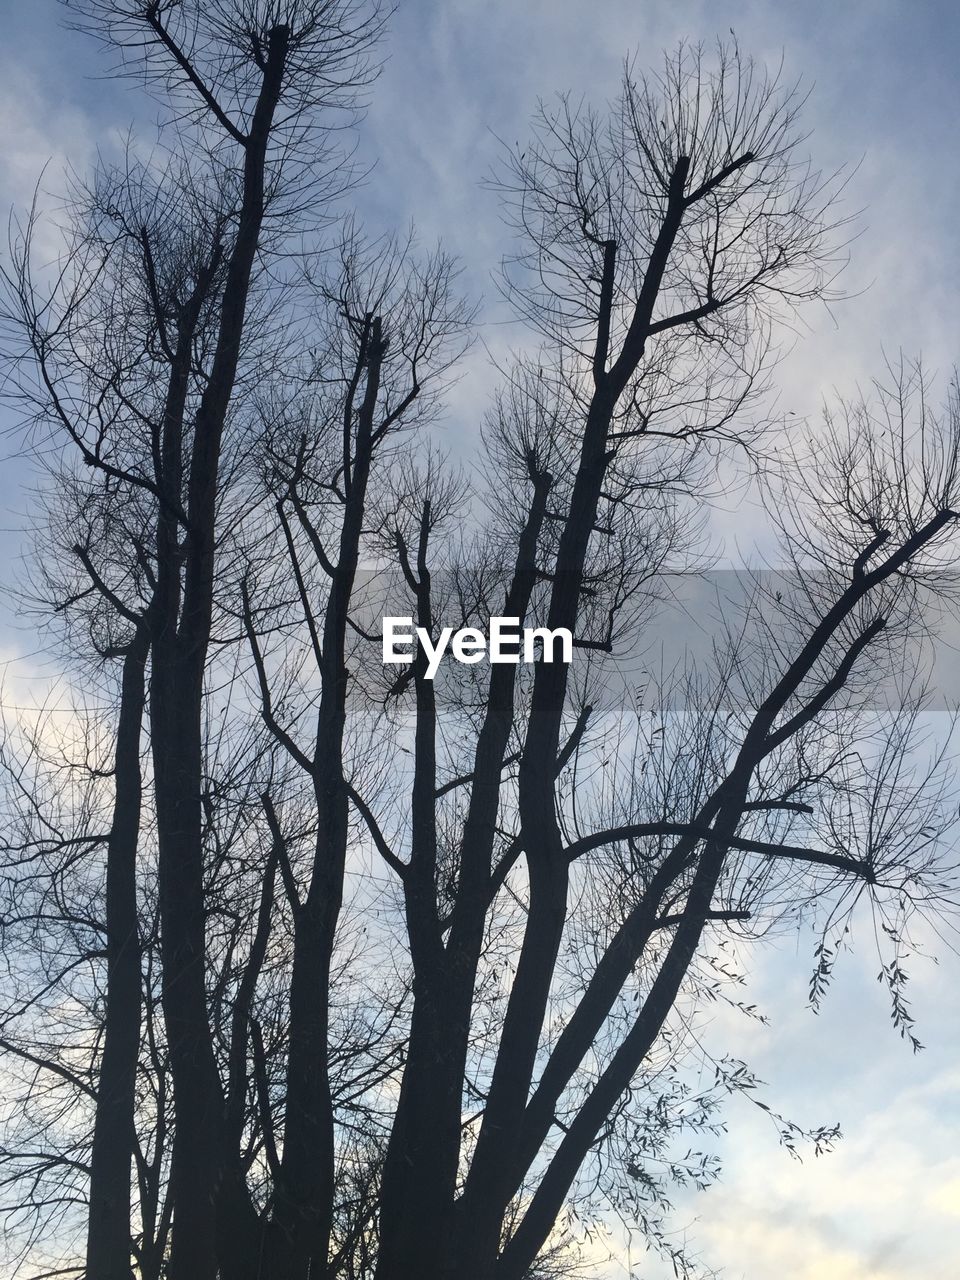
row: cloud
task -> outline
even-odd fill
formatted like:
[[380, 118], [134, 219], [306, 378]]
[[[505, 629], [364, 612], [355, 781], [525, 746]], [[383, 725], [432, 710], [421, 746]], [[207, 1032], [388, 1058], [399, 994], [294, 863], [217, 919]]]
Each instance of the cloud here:
[[64, 171], [71, 166], [80, 173], [86, 169], [94, 153], [96, 142], [96, 133], [92, 122], [84, 110], [68, 104], [56, 105], [50, 101], [42, 78], [34, 70], [13, 64], [9, 53], [0, 63], [0, 116], [4, 121], [4, 145], [0, 155], [0, 206], [22, 210], [28, 209], [40, 182], [41, 203], [50, 204], [49, 192], [60, 192]]
[[[953, 996], [958, 978], [956, 961], [912, 966], [920, 1031], [932, 1048], [914, 1057], [889, 1025], [883, 992], [875, 980], [876, 959], [864, 937], [862, 949], [846, 958], [818, 1018], [805, 1007], [806, 957], [781, 946], [760, 951], [745, 999], [757, 1001], [774, 1015], [770, 1028], [750, 1028], [749, 1044], [738, 1038], [736, 1022], [721, 1015], [702, 1034], [712, 1051], [742, 1052], [767, 1085], [760, 1097], [796, 1122], [811, 1125], [840, 1121], [844, 1136], [831, 1155], [794, 1161], [779, 1146], [769, 1119], [746, 1099], [731, 1099], [726, 1111], [730, 1132], [720, 1145], [725, 1169], [720, 1183], [705, 1194], [678, 1195], [675, 1223], [684, 1227], [706, 1261], [721, 1268], [726, 1280], [953, 1280], [960, 1251], [960, 1155], [956, 1150], [960, 1072], [954, 1060], [959, 1024]], [[637, 1272], [646, 1280], [669, 1280], [670, 1267], [653, 1261]]]
[[828, 1225], [809, 1218], [803, 1222], [786, 1221], [781, 1214], [773, 1215], [743, 1206], [739, 1213], [723, 1222], [715, 1224], [704, 1232], [711, 1255], [723, 1260], [726, 1275], [732, 1280], [736, 1277], [776, 1277], [780, 1280], [885, 1280], [904, 1280], [905, 1274], [896, 1265], [875, 1256], [865, 1256], [829, 1236], [837, 1234]]

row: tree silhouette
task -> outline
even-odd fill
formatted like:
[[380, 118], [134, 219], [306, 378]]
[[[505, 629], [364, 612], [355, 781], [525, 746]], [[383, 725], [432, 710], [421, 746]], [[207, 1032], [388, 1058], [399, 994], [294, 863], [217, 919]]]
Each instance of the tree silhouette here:
[[[779, 330], [806, 304], [830, 296], [841, 248], [840, 182], [822, 178], [801, 155], [800, 99], [735, 48], [679, 49], [648, 79], [627, 64], [618, 100], [602, 115], [563, 98], [539, 111], [530, 142], [507, 153], [495, 182], [517, 237], [503, 282], [530, 342], [503, 370], [476, 467], [461, 473], [438, 454], [426, 432], [475, 330], [452, 257], [402, 236], [370, 237], [338, 202], [354, 177], [341, 141], [374, 74], [381, 12], [344, 0], [132, 4], [87, 0], [70, 8], [169, 104], [162, 164], [129, 153], [71, 194], [63, 259], [52, 273], [35, 262], [35, 210], [13, 237], [2, 312], [11, 396], [53, 451], [33, 598], [54, 621], [78, 693], [65, 729], [53, 714], [7, 740], [3, 941], [14, 992], [3, 1007], [0, 1047], [21, 1073], [24, 1108], [3, 1154], [24, 1255], [104, 1280], [434, 1276], [494, 1280], [572, 1273], [576, 1261], [562, 1224], [575, 1207], [637, 1220], [683, 1275], [698, 1271], [662, 1228], [669, 1180], [707, 1185], [717, 1173], [709, 1151], [670, 1156], [677, 1134], [712, 1131], [720, 1096], [756, 1085], [744, 1063], [718, 1062], [714, 1087], [693, 1091], [683, 1071], [682, 1015], [736, 985], [725, 956], [810, 916], [822, 922], [812, 997], [828, 982], [836, 938], [864, 900], [880, 919], [893, 1021], [913, 1039], [901, 957], [909, 918], [955, 899], [944, 756], [916, 763], [923, 690], [910, 665], [944, 583], [957, 516], [958, 402], [934, 412], [921, 368], [902, 364], [804, 438], [782, 434], [761, 414]], [[696, 571], [717, 470], [739, 456], [759, 474], [788, 571], [775, 583], [743, 573], [739, 600], [719, 601], [711, 659], [652, 674], [643, 653], [673, 575]], [[500, 618], [573, 635], [573, 661], [441, 663], [434, 678], [422, 643], [401, 667], [381, 663], [380, 624], [405, 615], [430, 636]], [[86, 1259], [69, 1255], [76, 1206], [87, 1206]], [[778, 1119], [784, 1143], [833, 1140]]]

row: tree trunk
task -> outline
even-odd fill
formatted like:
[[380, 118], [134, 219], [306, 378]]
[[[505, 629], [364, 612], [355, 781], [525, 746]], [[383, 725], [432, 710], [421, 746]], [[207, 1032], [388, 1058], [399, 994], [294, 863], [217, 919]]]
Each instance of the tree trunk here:
[[320, 659], [322, 685], [312, 774], [317, 813], [318, 835], [308, 894], [295, 914], [294, 952], [290, 994], [290, 1028], [284, 1144], [274, 1218], [285, 1249], [283, 1280], [301, 1280], [320, 1274], [327, 1266], [334, 1203], [334, 1115], [328, 1066], [330, 975], [341, 905], [349, 829], [348, 797], [343, 771], [343, 744], [348, 676], [345, 664], [347, 620], [359, 559], [368, 480], [374, 445], [374, 423], [384, 348], [379, 317], [369, 317], [358, 354], [357, 377], [365, 370], [366, 386], [358, 417], [354, 457], [345, 459], [344, 484], [347, 496], [335, 568], [326, 609]]
[[[158, 611], [154, 635], [151, 719], [157, 810], [164, 1013], [172, 1069], [175, 1118], [172, 1175], [173, 1220], [169, 1280], [215, 1280], [218, 1271], [216, 1207], [226, 1164], [224, 1098], [208, 1022], [205, 974], [205, 914], [201, 798], [203, 779], [202, 703], [204, 678], [213, 607], [216, 515], [222, 435], [236, 378], [252, 273], [262, 231], [267, 146], [285, 72], [290, 29], [276, 25], [270, 33], [261, 89], [244, 147], [243, 197], [221, 303], [215, 353], [194, 426], [187, 493], [187, 525], [182, 598], [180, 531], [174, 514], [182, 502], [179, 466], [165, 468], [163, 479], [168, 488], [158, 541]], [[165, 441], [178, 460], [185, 454], [181, 420], [179, 438]], [[175, 435], [179, 426], [170, 422], [164, 430]]]
[[113, 817], [107, 852], [106, 912], [108, 962], [104, 1046], [99, 1075], [91, 1161], [86, 1270], [92, 1280], [131, 1280], [131, 1165], [134, 1141], [135, 1089], [141, 1025], [141, 974], [137, 895], [137, 858], [142, 790], [140, 763], [140, 741], [145, 701], [145, 664], [149, 646], [148, 625], [141, 621], [124, 658], [114, 768], [115, 788]]

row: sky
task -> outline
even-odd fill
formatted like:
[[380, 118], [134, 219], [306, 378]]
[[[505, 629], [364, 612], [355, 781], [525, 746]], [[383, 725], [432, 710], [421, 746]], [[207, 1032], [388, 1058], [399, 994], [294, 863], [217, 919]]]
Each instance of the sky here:
[[[469, 454], [492, 381], [488, 351], [498, 352], [506, 331], [492, 273], [507, 245], [495, 194], [481, 185], [502, 143], [522, 138], [537, 100], [567, 89], [600, 105], [614, 94], [625, 55], [653, 65], [664, 47], [737, 33], [742, 49], [807, 86], [808, 149], [823, 170], [848, 167], [847, 212], [857, 215], [844, 303], [812, 312], [777, 374], [777, 407], [802, 419], [837, 392], [850, 394], [882, 371], [884, 355], [921, 354], [944, 388], [958, 345], [960, 171], [955, 127], [960, 114], [960, 8], [946, 0], [696, 2], [685, 0], [403, 0], [391, 24], [387, 62], [361, 135], [360, 158], [374, 166], [357, 200], [362, 216], [377, 228], [414, 222], [427, 244], [438, 237], [465, 260], [465, 284], [483, 300], [484, 338], [450, 400], [443, 428], [452, 452]], [[760, 1112], [743, 1099], [731, 1102], [723, 1184], [703, 1195], [679, 1200], [674, 1222], [730, 1280], [949, 1280], [960, 1263], [960, 1010], [957, 999], [960, 964], [940, 943], [941, 963], [919, 962], [911, 979], [918, 1034], [928, 1048], [915, 1057], [891, 1027], [866, 921], [818, 1017], [806, 1007], [813, 939], [767, 949], [755, 958], [748, 992], [772, 1017], [768, 1028], [719, 1014], [702, 1031], [709, 1046], [745, 1058], [768, 1085], [767, 1101], [803, 1124], [840, 1123], [845, 1136], [834, 1154], [799, 1164], [787, 1156]], [[37, 183], [55, 193], [67, 162], [81, 171], [134, 120], [148, 132], [152, 109], [131, 87], [101, 77], [109, 64], [92, 43], [60, 26], [63, 10], [54, 0], [0, 0], [5, 32], [0, 54], [0, 209], [24, 209]], [[4, 606], [0, 613], [0, 654], [15, 688], [47, 671], [11, 601], [17, 549], [37, 472], [19, 454], [15, 431], [0, 448]], [[739, 495], [721, 503], [715, 531], [732, 560], [750, 514], [737, 510]], [[668, 1275], [634, 1240], [629, 1256], [635, 1275], [651, 1280]], [[601, 1276], [626, 1276], [626, 1253], [617, 1245], [618, 1260], [597, 1259]], [[16, 428], [10, 410], [3, 410], [2, 425]]]

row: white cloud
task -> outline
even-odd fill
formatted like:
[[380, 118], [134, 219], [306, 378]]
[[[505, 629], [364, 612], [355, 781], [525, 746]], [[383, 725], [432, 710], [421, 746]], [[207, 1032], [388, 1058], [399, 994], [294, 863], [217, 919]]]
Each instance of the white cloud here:
[[[76, 106], [52, 104], [46, 92], [44, 82], [36, 70], [12, 64], [9, 52], [0, 64], [0, 117], [4, 122], [4, 145], [0, 154], [0, 208], [28, 209], [38, 187], [41, 207], [50, 207], [62, 189], [64, 172], [69, 166], [83, 173], [95, 152], [96, 136], [93, 125], [86, 113]], [[40, 243], [39, 249], [54, 251], [60, 245]]]

